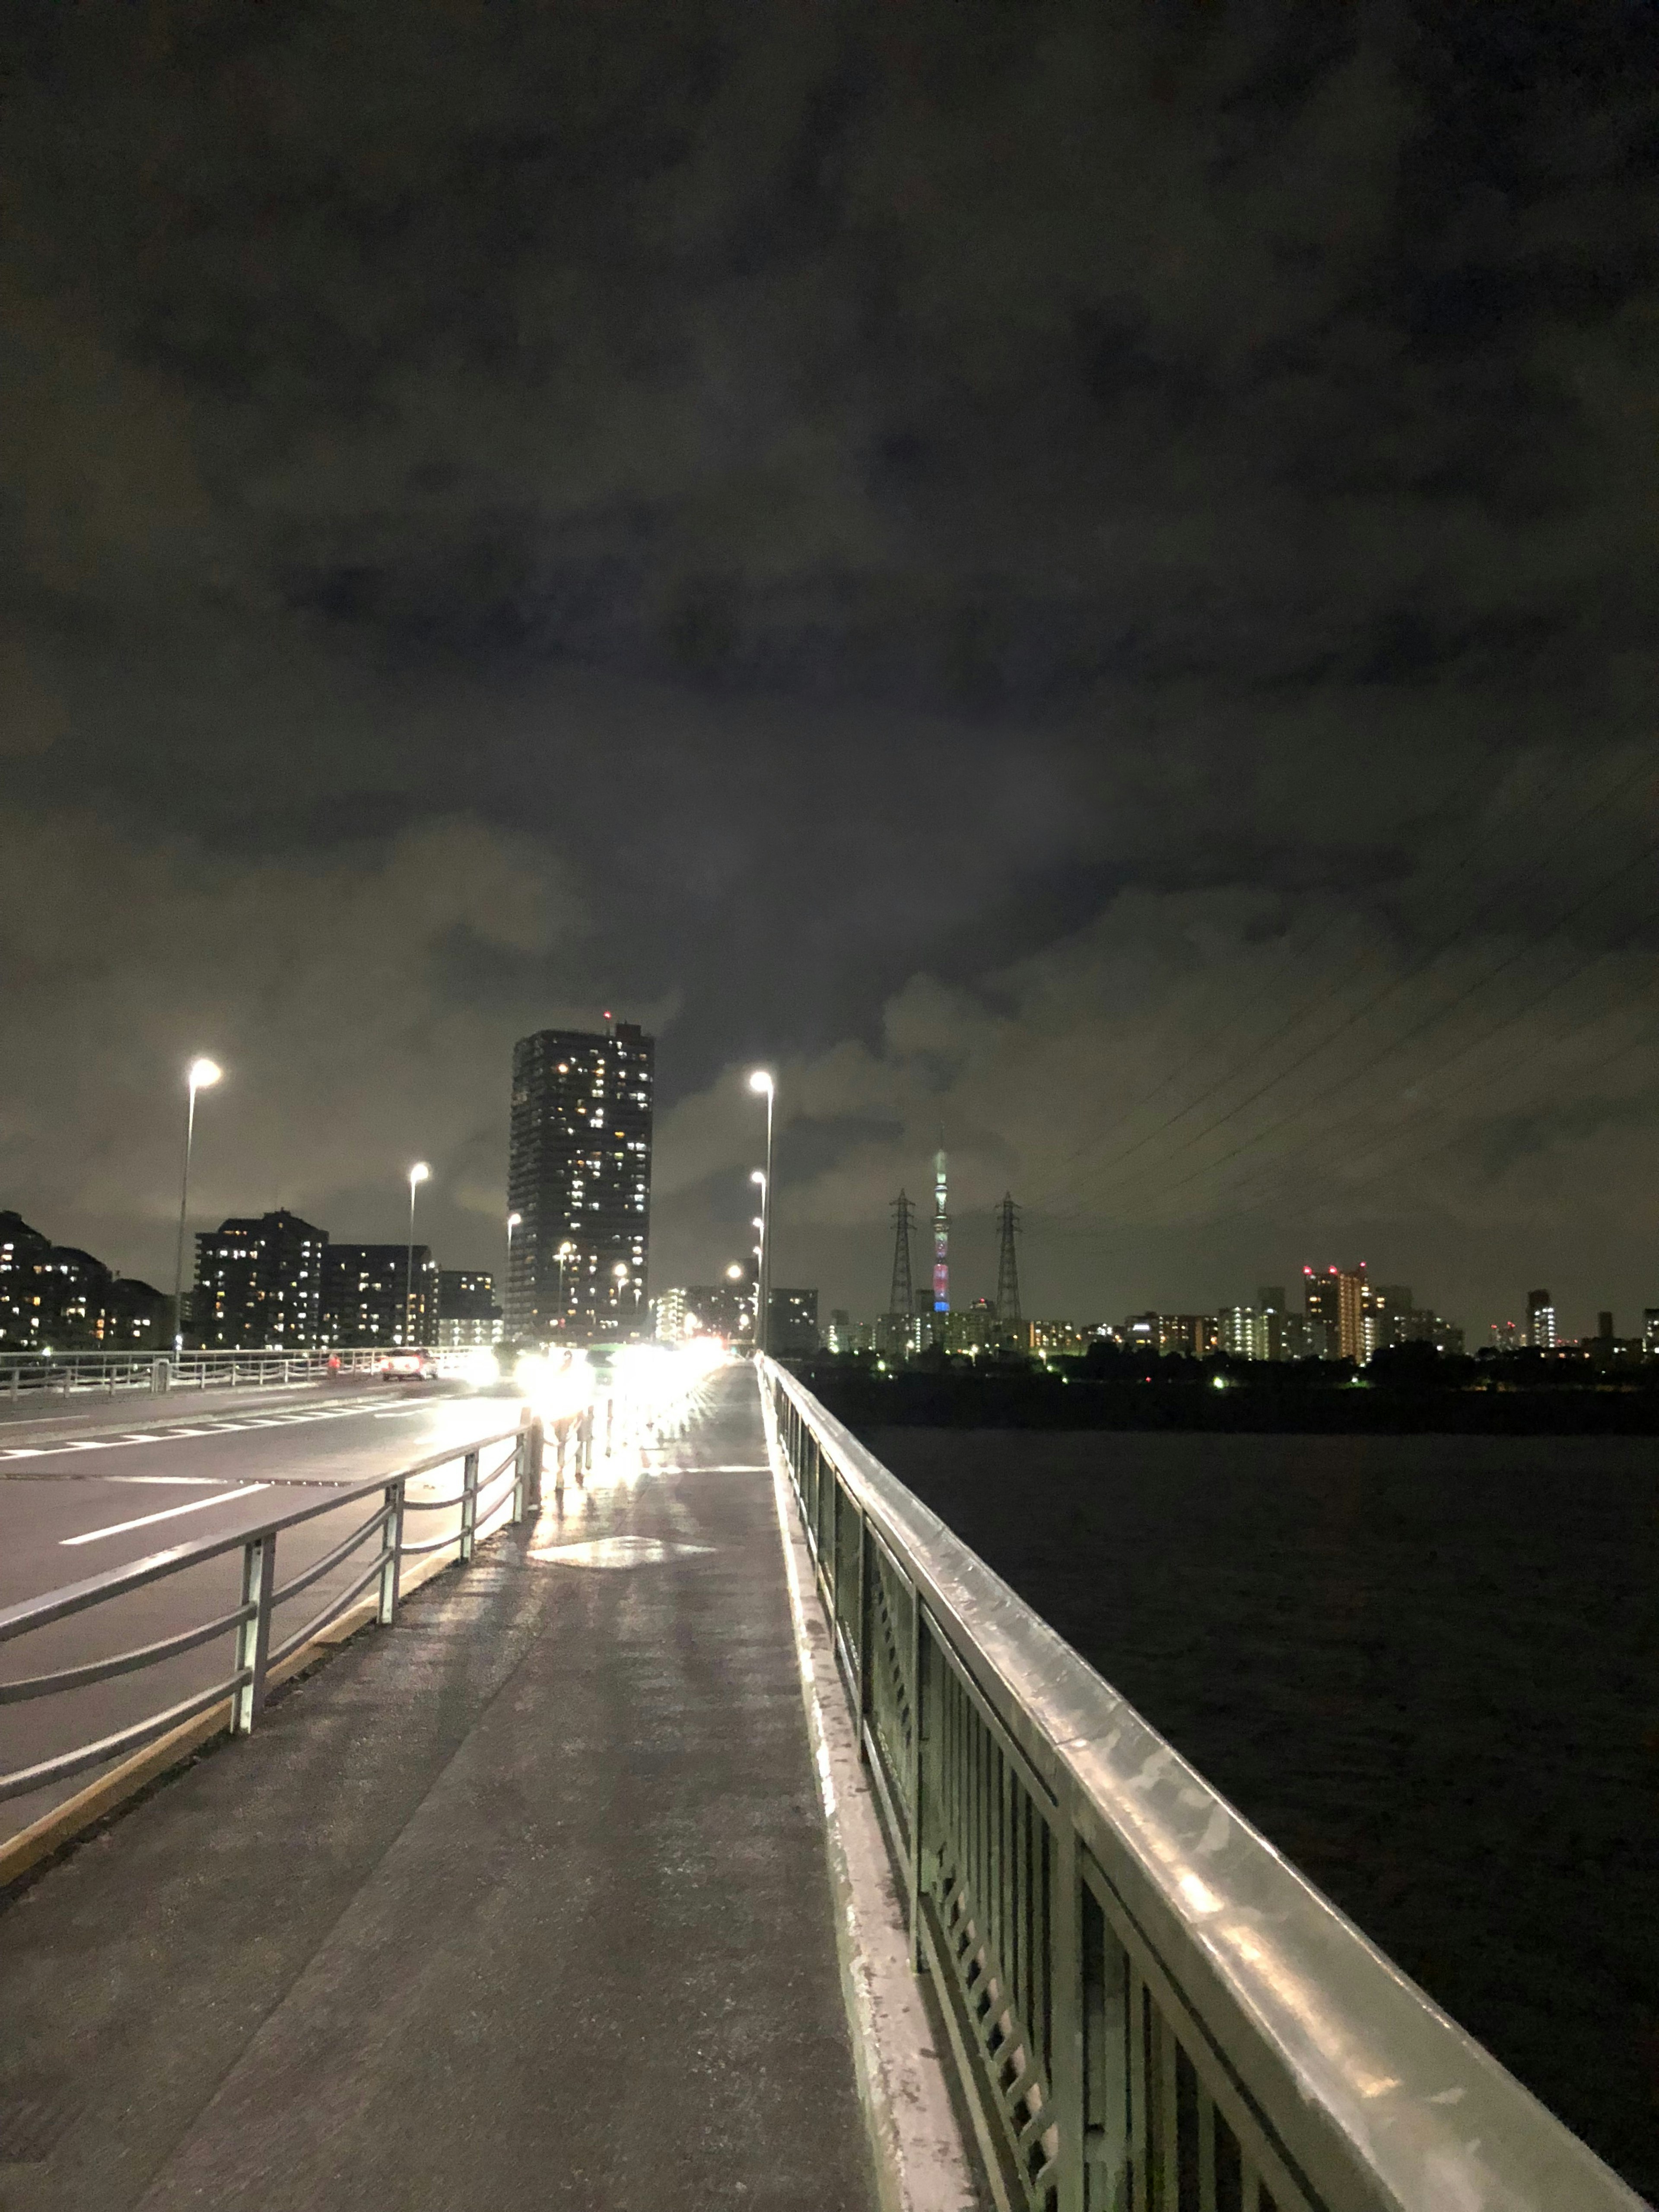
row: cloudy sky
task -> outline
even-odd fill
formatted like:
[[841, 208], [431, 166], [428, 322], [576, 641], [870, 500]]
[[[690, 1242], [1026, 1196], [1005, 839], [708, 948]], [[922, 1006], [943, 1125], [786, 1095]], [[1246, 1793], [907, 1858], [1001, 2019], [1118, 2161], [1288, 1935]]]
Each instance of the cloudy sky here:
[[1023, 1200], [1027, 1310], [1087, 1316], [1231, 1302], [1311, 1262], [1360, 1259], [1480, 1331], [1547, 1283], [1572, 1329], [1659, 1301], [1659, 872], [1655, 701], [1659, 647], [1659, 22], [1647, 5], [1419, 5], [698, 4], [15, 0], [0, 125], [0, 1202], [131, 1272], [168, 1277], [184, 1061], [210, 1050], [228, 1073], [203, 1110], [196, 1194], [202, 1219], [283, 1201], [343, 1237], [398, 1237], [407, 1161], [434, 1163], [429, 1224], [447, 1264], [499, 1260], [511, 1042], [612, 1006], [659, 1037], [654, 1280], [702, 1279], [742, 1247], [758, 1123], [740, 1072], [764, 1056], [781, 1082], [779, 1275], [866, 1314], [884, 1304], [890, 1195], [921, 1193], [941, 1126], [954, 1164], [959, 1298], [992, 1288], [991, 1204]]

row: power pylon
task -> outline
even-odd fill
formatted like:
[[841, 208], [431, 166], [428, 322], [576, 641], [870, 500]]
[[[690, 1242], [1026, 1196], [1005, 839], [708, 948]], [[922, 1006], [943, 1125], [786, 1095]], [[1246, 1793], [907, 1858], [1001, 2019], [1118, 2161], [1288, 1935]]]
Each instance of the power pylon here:
[[895, 1222], [895, 1240], [889, 1312], [909, 1316], [915, 1311], [911, 1257], [911, 1235], [914, 1225], [914, 1206], [902, 1189], [890, 1208]]
[[1000, 1324], [1018, 1323], [1021, 1318], [1020, 1301], [1015, 1238], [1020, 1234], [1019, 1209], [1008, 1194], [996, 1208], [999, 1244], [996, 1306], [998, 1321]]

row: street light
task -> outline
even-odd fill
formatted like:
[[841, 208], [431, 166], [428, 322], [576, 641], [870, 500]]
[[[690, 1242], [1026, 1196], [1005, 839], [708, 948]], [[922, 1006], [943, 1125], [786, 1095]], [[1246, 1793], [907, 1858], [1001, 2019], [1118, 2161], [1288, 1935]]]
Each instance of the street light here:
[[507, 1264], [505, 1294], [501, 1302], [504, 1311], [513, 1298], [513, 1281], [514, 1231], [522, 1224], [522, 1214], [516, 1211], [511, 1211], [506, 1216]]
[[222, 1071], [210, 1059], [199, 1056], [191, 1063], [187, 1072], [188, 1101], [181, 1188], [181, 1200], [175, 1264], [174, 1314], [175, 1326], [173, 1346], [175, 1359], [182, 1350], [182, 1277], [196, 1097], [198, 1091], [219, 1082]]
[[775, 1084], [770, 1072], [760, 1068], [750, 1073], [749, 1082], [751, 1091], [765, 1096], [767, 1109], [765, 1169], [750, 1176], [762, 1189], [763, 1221], [757, 1285], [757, 1346], [763, 1355], [769, 1350], [771, 1261], [771, 1219]]
[[412, 1282], [416, 1195], [420, 1184], [429, 1179], [431, 1171], [428, 1164], [422, 1162], [413, 1164], [409, 1172], [410, 1196], [410, 1212], [405, 1315], [405, 1343], [413, 1342], [413, 1321]]

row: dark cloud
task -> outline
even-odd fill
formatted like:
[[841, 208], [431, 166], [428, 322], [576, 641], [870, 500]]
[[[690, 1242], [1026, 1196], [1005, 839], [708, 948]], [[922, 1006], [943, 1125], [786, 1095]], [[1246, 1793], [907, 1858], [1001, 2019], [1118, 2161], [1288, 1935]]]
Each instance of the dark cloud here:
[[[1466, 1303], [1571, 1268], [1585, 1304], [1644, 1300], [1651, 1062], [1639, 1043], [1601, 1073], [1594, 1020], [1646, 988], [1654, 692], [1655, 333], [1659, 297], [1659, 28], [1636, 5], [1102, 9], [1093, 5], [366, 7], [94, 4], [15, 9], [4, 135], [6, 334], [0, 344], [0, 752], [16, 873], [7, 893], [6, 1199], [138, 1266], [165, 1236], [167, 1069], [198, 1042], [243, 1056], [252, 1119], [224, 1157], [226, 1205], [267, 1195], [358, 1212], [410, 1146], [446, 1163], [456, 1256], [492, 1256], [507, 1048], [516, 1029], [622, 999], [664, 1024], [663, 1269], [702, 1272], [749, 1141], [723, 1069], [763, 1051], [793, 1068], [790, 1227], [799, 1270], [857, 1305], [879, 1296], [882, 1201], [947, 1116], [975, 1206], [1011, 1181], [1042, 1205], [1058, 1304], [1194, 1304], [1280, 1278], [1306, 1240], [1382, 1239], [1392, 1272]], [[1524, 1101], [1467, 1090], [1449, 1119], [1422, 1110], [1444, 1054], [1530, 1051]], [[1232, 1194], [1274, 1158], [1285, 1171], [1239, 1227]], [[1401, 1132], [1389, 1173], [1356, 1182], [1364, 1145]], [[1114, 1182], [1115, 1152], [1199, 1098]], [[1376, 1126], [1321, 1123], [1369, 1097]]]

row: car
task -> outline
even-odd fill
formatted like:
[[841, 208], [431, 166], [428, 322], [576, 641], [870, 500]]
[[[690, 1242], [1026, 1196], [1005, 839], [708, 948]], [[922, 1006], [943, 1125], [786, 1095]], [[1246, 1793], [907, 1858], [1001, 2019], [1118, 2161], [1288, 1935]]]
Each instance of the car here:
[[381, 1379], [432, 1381], [436, 1377], [436, 1364], [428, 1353], [418, 1350], [391, 1351], [381, 1358], [379, 1370]]

